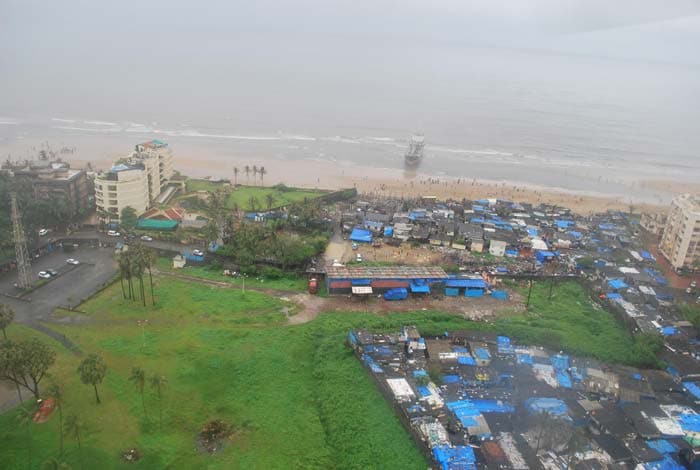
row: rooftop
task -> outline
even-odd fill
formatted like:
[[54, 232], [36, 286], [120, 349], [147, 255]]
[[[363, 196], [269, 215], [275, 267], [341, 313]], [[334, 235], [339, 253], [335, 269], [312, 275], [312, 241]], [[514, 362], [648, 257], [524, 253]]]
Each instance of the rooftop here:
[[330, 278], [360, 279], [373, 278], [410, 279], [428, 278], [433, 279], [446, 279], [450, 276], [440, 267], [389, 266], [380, 267], [366, 266], [345, 266], [339, 267], [333, 266], [326, 269], [327, 275]]

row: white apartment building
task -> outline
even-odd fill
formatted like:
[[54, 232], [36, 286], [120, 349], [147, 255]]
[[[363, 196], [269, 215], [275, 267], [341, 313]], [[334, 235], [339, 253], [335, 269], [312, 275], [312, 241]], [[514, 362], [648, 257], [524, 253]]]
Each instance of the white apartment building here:
[[166, 142], [154, 140], [136, 145], [134, 152], [125, 158], [119, 159], [110, 170], [100, 173], [95, 179], [95, 194], [97, 210], [110, 213], [113, 220], [118, 220], [123, 209], [128, 206], [134, 208], [138, 214], [145, 212], [166, 186], [173, 173], [173, 156]]
[[663, 236], [659, 245], [660, 251], [669, 261], [674, 268], [694, 268], [694, 263], [700, 260], [700, 197], [688, 194], [677, 197], [672, 201]]

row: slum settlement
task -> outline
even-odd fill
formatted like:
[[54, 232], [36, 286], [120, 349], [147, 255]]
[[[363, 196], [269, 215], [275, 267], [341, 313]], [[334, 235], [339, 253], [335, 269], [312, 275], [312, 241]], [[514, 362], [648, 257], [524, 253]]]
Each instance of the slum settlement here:
[[407, 326], [394, 333], [379, 334], [361, 330], [349, 332], [348, 342], [422, 450], [438, 469], [494, 468], [511, 469], [546, 468], [600, 468], [606, 467], [652, 469], [679, 469], [692, 460], [700, 445], [700, 418], [695, 394], [675, 380], [668, 372], [655, 370], [645, 371], [580, 359], [532, 345], [515, 344], [507, 337], [464, 331], [443, 333], [437, 337], [423, 337], [415, 327]]

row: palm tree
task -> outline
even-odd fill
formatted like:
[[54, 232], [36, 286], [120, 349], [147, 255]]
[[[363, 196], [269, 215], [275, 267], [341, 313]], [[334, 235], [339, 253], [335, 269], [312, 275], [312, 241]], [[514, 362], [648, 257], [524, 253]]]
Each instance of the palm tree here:
[[267, 205], [268, 211], [271, 210], [272, 207], [274, 202], [275, 202], [275, 198], [273, 194], [272, 193], [268, 193], [265, 197]]
[[153, 250], [145, 248], [145, 265], [148, 271], [152, 300], [153, 307], [155, 304], [154, 287], [152, 275], [152, 267], [156, 265], [158, 258], [156, 254]]
[[105, 376], [107, 368], [102, 358], [95, 354], [91, 354], [81, 362], [78, 368], [78, 372], [83, 383], [87, 385], [93, 385], [97, 404], [101, 403], [97, 388], [97, 384], [101, 383]]
[[67, 416], [65, 425], [67, 434], [75, 439], [77, 443], [81, 458], [81, 468], [83, 459], [81, 445], [81, 435], [84, 431], [84, 425], [80, 418], [76, 414]]
[[237, 178], [239, 171], [238, 167], [236, 166], [235, 165], [233, 169], [234, 177], [234, 185], [237, 185]]
[[64, 446], [63, 423], [62, 407], [63, 403], [64, 396], [62, 387], [54, 383], [47, 389], [47, 393], [54, 401], [58, 410], [59, 416], [59, 433], [60, 435], [59, 456], [63, 456]]
[[244, 170], [243, 170], [246, 175], [247, 182], [249, 185], [249, 177], [251, 170], [250, 166], [246, 165], [245, 164]]
[[144, 393], [144, 389], [146, 381], [146, 375], [144, 371], [139, 367], [133, 367], [131, 373], [129, 380], [135, 385], [141, 396], [142, 405], [145, 417], [147, 418], [147, 413], [145, 403]]
[[20, 406], [18, 413], [16, 417], [17, 423], [20, 427], [24, 426], [27, 430], [28, 454], [28, 468], [32, 467], [31, 463], [32, 457], [32, 434], [31, 429], [35, 412], [34, 406], [27, 408]]
[[2, 329], [3, 335], [5, 340], [7, 340], [6, 328], [11, 324], [14, 319], [15, 314], [13, 309], [8, 305], [0, 304], [0, 329]]
[[263, 182], [264, 176], [266, 173], [267, 175], [267, 171], [264, 166], [261, 166], [258, 171], [260, 175], [261, 179], [261, 184], [264, 185], [264, 180]]
[[152, 388], [156, 391], [158, 397], [159, 405], [159, 425], [162, 426], [162, 393], [167, 384], [167, 377], [160, 375], [155, 375], [150, 378], [150, 384]]
[[120, 277], [120, 281], [124, 300], [127, 298], [127, 295], [124, 284], [124, 280], [125, 278], [129, 279], [130, 277], [128, 260], [124, 252], [117, 258]]
[[248, 200], [248, 202], [249, 206], [252, 211], [255, 211], [258, 206], [259, 201], [258, 201], [257, 197], [253, 196], [251, 196]]
[[254, 185], [255, 185], [257, 181], [258, 167], [255, 165], [253, 165], [252, 170], [254, 177]]

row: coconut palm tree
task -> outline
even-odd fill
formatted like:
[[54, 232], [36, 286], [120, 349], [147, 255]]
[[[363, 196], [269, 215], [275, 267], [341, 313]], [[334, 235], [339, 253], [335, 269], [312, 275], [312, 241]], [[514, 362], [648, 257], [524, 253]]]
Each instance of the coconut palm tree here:
[[81, 436], [84, 432], [84, 425], [81, 419], [76, 415], [72, 414], [67, 416], [65, 424], [65, 430], [67, 434], [76, 440], [80, 454], [81, 462], [81, 467], [83, 467], [82, 462], [83, 458], [82, 454], [81, 441]]
[[251, 170], [251, 169], [249, 165], [245, 165], [244, 170], [243, 170], [246, 176], [247, 183], [249, 184], [249, 177]]
[[264, 185], [264, 175], [267, 174], [267, 171], [264, 166], [261, 166], [258, 171], [260, 175], [261, 180], [261, 184]]
[[27, 439], [28, 447], [27, 445], [28, 455], [28, 468], [32, 468], [31, 462], [32, 458], [32, 444], [33, 439], [32, 432], [33, 417], [35, 413], [35, 406], [32, 406], [26, 409], [24, 406], [20, 406], [16, 417], [17, 423], [20, 427], [26, 427], [27, 433]]
[[135, 385], [141, 396], [142, 405], [145, 417], [147, 418], [147, 412], [145, 404], [144, 392], [144, 388], [146, 383], [146, 375], [144, 371], [139, 367], [133, 367], [131, 373], [129, 380]]
[[233, 170], [234, 176], [234, 185], [237, 185], [237, 177], [239, 173], [239, 170], [237, 166], [234, 166]]
[[270, 193], [265, 196], [268, 211], [271, 210], [272, 207], [275, 201], [275, 198], [273, 194]]
[[158, 397], [159, 407], [159, 425], [162, 426], [162, 393], [165, 388], [167, 384], [167, 377], [160, 375], [155, 375], [150, 378], [150, 383], [151, 387], [155, 390]]
[[64, 399], [63, 388], [57, 384], [54, 383], [49, 386], [46, 392], [53, 400], [58, 410], [59, 418], [59, 432], [60, 436], [59, 445], [59, 456], [63, 456], [64, 446], [63, 422], [62, 407]]
[[253, 165], [252, 170], [254, 177], [254, 186], [257, 182], [258, 167], [255, 165]]

